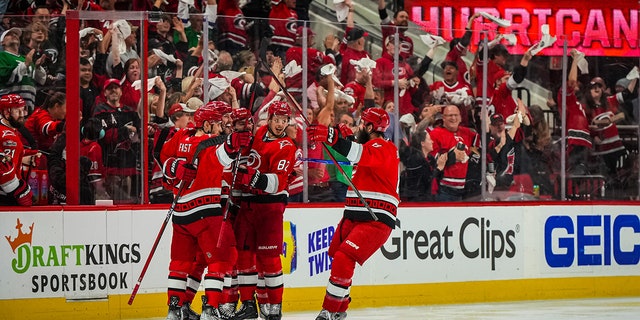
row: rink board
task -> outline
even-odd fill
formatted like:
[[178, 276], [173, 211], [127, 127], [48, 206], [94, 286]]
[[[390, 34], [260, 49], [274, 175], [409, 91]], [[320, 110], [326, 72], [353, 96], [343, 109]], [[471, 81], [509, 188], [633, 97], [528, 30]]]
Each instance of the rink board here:
[[[477, 204], [473, 207], [401, 207], [398, 212], [402, 227], [394, 230], [387, 242], [365, 265], [357, 267], [351, 292], [353, 308], [360, 307], [573, 298], [628, 296], [640, 296], [640, 207], [615, 204], [593, 206], [579, 205], [548, 205], [537, 203], [524, 206], [504, 206]], [[165, 232], [133, 305], [129, 306], [127, 302], [162, 222], [167, 214], [166, 209], [140, 209], [129, 207], [102, 207], [89, 211], [76, 208], [47, 211], [9, 211], [0, 213], [0, 233], [6, 237], [0, 248], [0, 303], [5, 319], [41, 319], [45, 314], [48, 319], [124, 319], [165, 316], [166, 312], [166, 292], [171, 226]], [[327, 252], [330, 239], [341, 216], [342, 208], [335, 206], [290, 206], [285, 213], [286, 224], [284, 261], [285, 287], [284, 312], [320, 309], [331, 265]]]

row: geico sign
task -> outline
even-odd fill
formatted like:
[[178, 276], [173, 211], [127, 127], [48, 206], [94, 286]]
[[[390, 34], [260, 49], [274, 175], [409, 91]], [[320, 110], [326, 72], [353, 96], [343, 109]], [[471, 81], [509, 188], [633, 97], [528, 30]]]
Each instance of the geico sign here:
[[471, 259], [491, 259], [491, 270], [495, 270], [496, 259], [503, 257], [513, 258], [516, 252], [515, 236], [519, 229], [518, 224], [514, 229], [503, 230], [491, 226], [490, 219], [470, 217], [463, 221], [459, 228], [444, 227], [443, 231], [435, 230], [421, 230], [415, 231], [403, 230], [401, 237], [391, 237], [387, 244], [380, 249], [384, 257], [390, 260], [402, 259], [407, 260], [411, 248], [417, 258], [423, 260], [430, 258], [434, 260], [443, 259], [453, 259], [455, 255], [455, 242], [457, 239], [458, 247], [464, 257]]
[[545, 258], [548, 265], [555, 268], [570, 267], [577, 261], [577, 266], [606, 265], [612, 265], [612, 259], [619, 265], [637, 265], [640, 259], [640, 218], [636, 215], [618, 215], [614, 217], [610, 215], [579, 215], [575, 217], [558, 215], [549, 217], [545, 223], [544, 238]]

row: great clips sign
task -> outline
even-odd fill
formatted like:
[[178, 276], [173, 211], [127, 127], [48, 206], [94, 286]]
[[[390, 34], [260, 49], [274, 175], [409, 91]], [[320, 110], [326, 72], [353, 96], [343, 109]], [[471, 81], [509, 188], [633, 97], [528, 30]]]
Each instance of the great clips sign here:
[[539, 40], [541, 26], [548, 23], [551, 36], [557, 36], [558, 40], [553, 46], [541, 52], [545, 55], [562, 55], [563, 39], [567, 39], [569, 49], [576, 48], [592, 56], [615, 56], [640, 57], [639, 30], [640, 3], [636, 0], [610, 0], [597, 2], [573, 0], [524, 0], [518, 1], [496, 0], [469, 0], [465, 1], [443, 0], [429, 1], [405, 0], [405, 6], [413, 22], [422, 27], [425, 31], [442, 36], [447, 40], [461, 36], [470, 16], [477, 12], [483, 11], [497, 17], [511, 21], [511, 26], [503, 28], [483, 18], [476, 19], [473, 26], [474, 32], [471, 44], [476, 45], [480, 40], [480, 33], [483, 29], [489, 32], [489, 38], [493, 39], [495, 32], [516, 34], [518, 44], [508, 49], [515, 54], [522, 53]]

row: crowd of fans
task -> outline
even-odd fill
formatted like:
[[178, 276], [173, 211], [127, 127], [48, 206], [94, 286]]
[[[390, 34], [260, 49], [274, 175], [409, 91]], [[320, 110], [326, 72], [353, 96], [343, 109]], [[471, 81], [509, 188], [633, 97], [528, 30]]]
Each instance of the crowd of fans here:
[[[110, 11], [115, 10], [151, 11], [148, 37], [144, 40], [137, 21], [118, 20], [82, 21], [80, 38], [81, 158], [81, 203], [92, 204], [97, 199], [111, 199], [118, 203], [141, 203], [142, 184], [148, 182], [151, 202], [171, 202], [172, 194], [163, 188], [157, 153], [174, 132], [190, 125], [192, 113], [208, 101], [219, 100], [251, 112], [257, 128], [266, 118], [266, 105], [285, 96], [278, 93], [283, 85], [302, 104], [303, 91], [308, 99], [307, 121], [333, 126], [355, 127], [364, 108], [384, 108], [392, 119], [386, 137], [399, 142], [401, 165], [400, 195], [403, 201], [451, 201], [478, 200], [483, 186], [494, 199], [559, 198], [562, 152], [567, 154], [568, 194], [578, 197], [627, 198], [637, 196], [637, 150], [630, 150], [619, 134], [617, 125], [638, 124], [638, 67], [628, 66], [628, 74], [621, 74], [614, 86], [583, 69], [586, 59], [580, 51], [572, 50], [566, 102], [566, 132], [556, 131], [563, 111], [561, 79], [547, 89], [552, 93], [546, 106], [528, 105], [513, 95], [530, 73], [529, 66], [543, 48], [537, 43], [521, 56], [512, 58], [501, 34], [488, 42], [489, 60], [482, 60], [482, 45], [473, 53], [469, 51], [475, 21], [482, 18], [479, 13], [471, 16], [463, 36], [448, 42], [427, 33], [424, 40], [429, 49], [424, 57], [417, 57], [408, 29], [409, 14], [401, 9], [389, 16], [384, 0], [379, 0], [382, 56], [373, 58], [364, 48], [369, 33], [355, 24], [353, 1], [346, 0], [346, 29], [338, 34], [327, 34], [319, 45], [308, 19], [309, 1], [293, 0], [240, 2], [235, 0], [179, 1], [39, 1], [12, 1], [2, 21], [0, 64], [0, 95], [18, 94], [25, 100], [28, 117], [19, 130], [26, 147], [40, 152], [30, 155], [25, 175], [44, 171], [48, 176], [47, 203], [65, 203], [65, 118], [67, 98], [64, 93], [66, 71], [65, 48], [66, 10]], [[299, 143], [298, 160], [290, 185], [290, 201], [302, 201], [302, 180], [307, 180], [310, 201], [343, 201], [349, 183], [321, 149], [310, 142], [303, 158], [303, 120], [296, 109], [298, 120], [290, 124], [290, 134]], [[141, 88], [142, 66], [148, 67], [148, 88]], [[149, 150], [141, 150], [142, 135], [150, 137]], [[150, 113], [149, 127], [143, 127], [142, 112]], [[222, 126], [232, 126], [230, 113], [222, 118]], [[144, 167], [149, 167], [149, 181], [141, 181]], [[424, 79], [429, 68], [436, 74], [431, 82]], [[348, 176], [354, 169], [347, 163], [340, 163]], [[566, 136], [567, 150], [561, 150], [561, 136]], [[148, 53], [141, 52], [141, 41], [148, 43]], [[303, 178], [303, 162], [308, 164], [307, 176]], [[481, 176], [482, 163], [487, 163], [485, 177]], [[487, 141], [485, 153], [481, 149], [483, 137]], [[486, 103], [488, 112], [483, 116], [481, 107]], [[338, 154], [333, 155], [340, 161], [346, 160]]]

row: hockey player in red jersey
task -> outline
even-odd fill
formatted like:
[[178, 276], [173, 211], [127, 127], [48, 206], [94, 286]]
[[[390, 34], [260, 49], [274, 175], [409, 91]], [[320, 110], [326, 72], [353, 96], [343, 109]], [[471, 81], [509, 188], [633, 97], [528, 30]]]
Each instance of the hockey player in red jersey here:
[[265, 279], [266, 293], [257, 297], [267, 320], [281, 320], [282, 297], [284, 288], [282, 266], [280, 256], [283, 246], [283, 216], [288, 196], [287, 188], [289, 176], [292, 172], [295, 161], [296, 145], [285, 133], [291, 117], [291, 109], [285, 101], [272, 102], [268, 109], [268, 123], [256, 131], [246, 162], [246, 168], [239, 167], [236, 184], [244, 188], [240, 210], [235, 223], [236, 237], [238, 249], [238, 260], [237, 264], [242, 306], [234, 319], [257, 319], [255, 302], [253, 296], [257, 286], [258, 273], [263, 274]]
[[[216, 104], [227, 104], [219, 101], [215, 101], [199, 108], [194, 115], [195, 129], [178, 131], [162, 148], [161, 159], [165, 176], [176, 190], [178, 199], [174, 207], [172, 240], [168, 295], [169, 312], [167, 318], [171, 320], [186, 319], [189, 305], [186, 295], [188, 275], [192, 270], [198, 251], [204, 253], [208, 268], [204, 282], [205, 294], [202, 298], [203, 302], [201, 320], [211, 320], [219, 318], [218, 304], [223, 285], [223, 276], [232, 268], [236, 258], [235, 239], [231, 227], [222, 229], [228, 232], [221, 235], [222, 211], [220, 203], [222, 174], [223, 168], [231, 163], [240, 148], [249, 144], [251, 137], [250, 132], [229, 134], [223, 143], [215, 147], [204, 148], [196, 155], [199, 144], [203, 141], [213, 137], [212, 132], [219, 129], [222, 116], [217, 110]], [[221, 247], [216, 246], [219, 236], [223, 239]]]
[[0, 203], [3, 205], [11, 205], [32, 206], [32, 193], [30, 187], [24, 180], [22, 176], [22, 161], [24, 154], [24, 148], [22, 143], [20, 134], [17, 129], [23, 125], [24, 121], [26, 102], [22, 97], [16, 94], [10, 94], [0, 97]]
[[[222, 203], [223, 207], [228, 206], [227, 218], [233, 226], [236, 217], [238, 213], [241, 200], [241, 194], [238, 183], [233, 181], [233, 169], [236, 164], [233, 164], [225, 168], [223, 175], [223, 194]], [[238, 286], [238, 278], [235, 266], [231, 273], [225, 276], [225, 282], [219, 308], [221, 316], [232, 318], [235, 314], [239, 297]], [[242, 132], [246, 131], [253, 132], [253, 120], [251, 111], [245, 108], [233, 109], [231, 115], [233, 132]], [[228, 205], [226, 201], [232, 201]]]
[[398, 148], [391, 142], [384, 139], [384, 134], [390, 123], [387, 112], [380, 108], [368, 108], [362, 114], [355, 142], [346, 138], [344, 133], [350, 130], [337, 127], [328, 127], [321, 125], [314, 125], [307, 128], [308, 135], [312, 141], [327, 143], [337, 152], [345, 156], [350, 161], [357, 164], [352, 180], [353, 184], [367, 202], [372, 211], [368, 210], [351, 187], [347, 191], [344, 213], [330, 244], [329, 254], [332, 258], [332, 269], [323, 304], [323, 308], [316, 320], [344, 319], [350, 300], [349, 294], [356, 263], [361, 265], [385, 243], [396, 223], [397, 207], [399, 203], [399, 196], [397, 192], [399, 175], [398, 169], [399, 163]]

